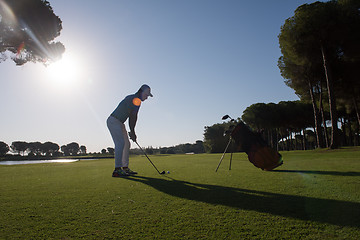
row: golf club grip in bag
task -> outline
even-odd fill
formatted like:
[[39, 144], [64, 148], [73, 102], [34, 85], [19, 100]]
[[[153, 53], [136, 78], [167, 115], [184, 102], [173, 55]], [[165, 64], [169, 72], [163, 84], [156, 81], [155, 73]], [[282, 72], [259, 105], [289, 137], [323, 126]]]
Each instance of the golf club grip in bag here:
[[234, 140], [237, 146], [238, 150], [242, 150], [246, 152], [248, 156], [249, 161], [255, 166], [262, 169], [268, 171], [273, 169], [279, 166], [283, 163], [281, 154], [269, 147], [259, 134], [252, 132], [244, 123], [240, 121], [231, 133], [231, 136]]

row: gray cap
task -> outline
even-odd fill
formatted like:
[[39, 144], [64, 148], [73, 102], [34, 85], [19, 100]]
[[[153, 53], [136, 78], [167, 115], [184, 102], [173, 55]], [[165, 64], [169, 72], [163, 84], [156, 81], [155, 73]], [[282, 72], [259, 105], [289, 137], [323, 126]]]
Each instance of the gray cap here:
[[147, 84], [143, 84], [140, 89], [143, 91], [146, 91], [144, 90], [148, 91], [148, 95], [151, 97], [153, 97], [153, 95], [151, 93], [151, 89]]

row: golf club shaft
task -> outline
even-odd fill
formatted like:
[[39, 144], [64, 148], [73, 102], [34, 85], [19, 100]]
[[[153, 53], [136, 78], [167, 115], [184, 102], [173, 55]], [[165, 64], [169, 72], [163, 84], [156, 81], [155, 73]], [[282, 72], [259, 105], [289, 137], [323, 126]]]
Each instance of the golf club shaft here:
[[159, 171], [150, 159], [147, 155], [146, 153], [140, 146], [137, 142], [136, 140], [135, 142], [137, 145], [141, 150], [147, 158], [149, 161], [160, 175], [162, 174], [159, 172]]

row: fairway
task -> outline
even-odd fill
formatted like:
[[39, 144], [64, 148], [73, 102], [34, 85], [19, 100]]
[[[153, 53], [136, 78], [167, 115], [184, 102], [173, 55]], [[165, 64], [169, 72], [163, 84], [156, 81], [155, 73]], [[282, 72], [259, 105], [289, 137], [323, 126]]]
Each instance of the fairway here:
[[243, 153], [233, 154], [232, 171], [228, 171], [230, 154], [226, 155], [217, 173], [215, 169], [222, 154], [149, 156], [160, 171], [170, 171], [170, 174], [159, 175], [144, 156], [134, 156], [130, 158], [130, 167], [139, 172], [138, 176], [126, 178], [111, 178], [114, 159], [64, 163], [0, 166], [0, 239], [169, 239], [357, 239], [360, 234], [360, 148], [349, 148], [337, 150], [326, 150], [283, 152], [284, 165], [273, 171], [266, 172], [254, 167]]

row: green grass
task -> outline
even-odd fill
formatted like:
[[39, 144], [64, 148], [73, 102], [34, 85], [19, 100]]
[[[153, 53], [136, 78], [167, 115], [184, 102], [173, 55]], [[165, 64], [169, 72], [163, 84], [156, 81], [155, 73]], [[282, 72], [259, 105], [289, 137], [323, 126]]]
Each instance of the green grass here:
[[253, 166], [242, 152], [233, 156], [232, 170], [228, 171], [230, 154], [226, 156], [217, 173], [215, 169], [222, 154], [149, 156], [160, 170], [170, 170], [170, 174], [163, 176], [158, 175], [145, 157], [139, 156], [130, 158], [132, 168], [140, 173], [138, 177], [124, 178], [111, 178], [114, 160], [108, 159], [70, 163], [0, 166], [0, 239], [178, 239], [357, 239], [360, 235], [360, 148], [333, 150], [282, 152], [285, 164], [275, 171], [265, 172]]

